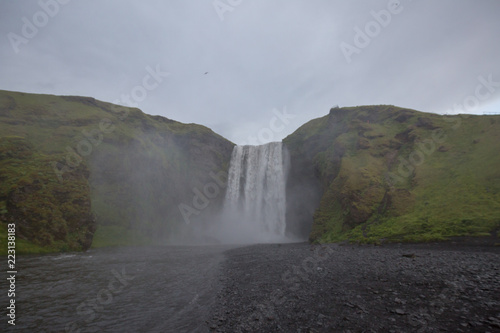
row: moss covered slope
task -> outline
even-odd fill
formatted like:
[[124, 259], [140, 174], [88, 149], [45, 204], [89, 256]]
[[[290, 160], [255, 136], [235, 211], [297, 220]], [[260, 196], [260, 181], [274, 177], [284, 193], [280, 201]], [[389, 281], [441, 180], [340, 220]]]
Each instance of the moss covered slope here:
[[[0, 166], [1, 187], [0, 200], [0, 210], [3, 228], [8, 220], [21, 218], [9, 207], [9, 200], [21, 186], [36, 186], [37, 195], [31, 194], [33, 206], [19, 201], [19, 207], [32, 217], [29, 224], [33, 234], [21, 230], [19, 236], [34, 245], [48, 246], [63, 238], [57, 236], [56, 229], [64, 231], [61, 225], [65, 214], [82, 214], [79, 209], [91, 207], [87, 202], [90, 197], [92, 212], [97, 222], [96, 242], [98, 246], [142, 244], [153, 242], [165, 242], [170, 235], [186, 232], [186, 221], [179, 209], [180, 203], [189, 206], [190, 219], [203, 218], [215, 210], [223, 196], [219, 195], [197, 209], [193, 205], [193, 198], [208, 182], [214, 182], [214, 175], [227, 169], [233, 144], [203, 126], [176, 122], [163, 117], [144, 114], [139, 109], [123, 107], [83, 97], [42, 95], [0, 91], [0, 140], [9, 146], [8, 151], [30, 151], [21, 159], [5, 154]], [[70, 244], [69, 238], [78, 243], [81, 236], [73, 235], [69, 228], [64, 243]], [[86, 231], [78, 230], [92, 239], [93, 230], [90, 225]], [[55, 208], [62, 204], [62, 199], [72, 195], [76, 197], [65, 198], [66, 206], [59, 207], [60, 215]], [[55, 188], [60, 192], [67, 195], [54, 195]], [[48, 213], [31, 214], [41, 209]]]
[[284, 140], [292, 154], [292, 168], [294, 163], [310, 164], [315, 178], [320, 180], [321, 201], [314, 214], [310, 240], [324, 242], [347, 240], [367, 242], [394, 241], [421, 241], [443, 239], [452, 236], [464, 236], [487, 235], [500, 227], [500, 129], [500, 116], [443, 116], [390, 106], [364, 106], [332, 109], [328, 116], [310, 121]]
[[[24, 137], [0, 137], [0, 218], [4, 223], [0, 226], [2, 235], [1, 242], [5, 242], [6, 226], [10, 223], [15, 223], [18, 249], [18, 253], [57, 251], [72, 251], [89, 249], [96, 226], [90, 207], [90, 189], [88, 181], [89, 171], [83, 162], [79, 167], [66, 174], [64, 183], [56, 181], [49, 163], [55, 158], [62, 158], [61, 155], [45, 155], [35, 151], [33, 147]], [[2, 252], [6, 252], [5, 243], [2, 247]]]

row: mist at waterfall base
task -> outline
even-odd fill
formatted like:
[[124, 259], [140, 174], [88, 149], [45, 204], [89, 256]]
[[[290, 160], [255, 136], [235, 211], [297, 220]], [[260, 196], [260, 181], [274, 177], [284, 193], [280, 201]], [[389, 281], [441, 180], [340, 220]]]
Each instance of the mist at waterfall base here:
[[289, 167], [289, 154], [281, 142], [272, 142], [258, 146], [235, 146], [233, 151], [229, 168], [225, 198], [220, 216], [214, 221], [213, 226], [208, 232], [209, 235], [223, 243], [243, 244], [258, 243], [274, 243], [299, 241], [286, 236], [286, 183]]

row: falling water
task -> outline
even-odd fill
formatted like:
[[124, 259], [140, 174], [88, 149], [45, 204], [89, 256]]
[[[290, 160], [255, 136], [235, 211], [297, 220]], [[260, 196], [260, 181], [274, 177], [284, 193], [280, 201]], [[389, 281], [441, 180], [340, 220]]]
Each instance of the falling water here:
[[232, 236], [237, 235], [241, 240], [262, 242], [283, 240], [285, 236], [286, 220], [285, 222], [286, 200], [285, 192], [286, 186], [286, 176], [288, 165], [288, 156], [280, 141], [258, 146], [237, 146], [233, 149], [229, 170], [227, 188], [224, 206], [225, 227], [229, 229]]

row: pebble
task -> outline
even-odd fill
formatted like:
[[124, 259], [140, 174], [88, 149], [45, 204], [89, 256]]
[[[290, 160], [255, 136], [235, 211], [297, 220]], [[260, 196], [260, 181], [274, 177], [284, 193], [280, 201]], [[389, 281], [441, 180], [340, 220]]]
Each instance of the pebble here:
[[[500, 280], [497, 275], [500, 265], [500, 248], [463, 247], [457, 246], [450, 251], [450, 246], [415, 245], [383, 246], [378, 247], [325, 245], [321, 251], [310, 251], [318, 246], [306, 244], [284, 244], [279, 247], [275, 245], [256, 245], [228, 251], [221, 272], [219, 300], [211, 312], [207, 327], [218, 332], [368, 332], [466, 332], [472, 330], [479, 332], [496, 332], [500, 327]], [[402, 258], [403, 254], [409, 254], [411, 259]]]

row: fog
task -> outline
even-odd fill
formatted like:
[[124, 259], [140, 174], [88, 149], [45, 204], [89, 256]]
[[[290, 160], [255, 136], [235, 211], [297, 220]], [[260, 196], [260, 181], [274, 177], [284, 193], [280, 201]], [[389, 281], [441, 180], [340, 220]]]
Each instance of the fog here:
[[[124, 121], [125, 128], [117, 127], [115, 135], [106, 138], [100, 147], [96, 147], [89, 159], [91, 168], [92, 206], [100, 226], [104, 231], [119, 227], [127, 231], [133, 242], [140, 242], [144, 239], [150, 239], [154, 244], [177, 245], [276, 243], [304, 240], [306, 235], [292, 231], [287, 226], [286, 216], [287, 208], [287, 181], [289, 177], [290, 159], [288, 151], [280, 141], [258, 146], [236, 146], [225, 153], [221, 150], [220, 143], [211, 145], [205, 136], [200, 137], [204, 144], [203, 149], [197, 148], [196, 137], [191, 134], [187, 136], [153, 130], [148, 121], [142, 121], [140, 126], [132, 126], [132, 117]], [[217, 170], [222, 165], [228, 165], [228, 170]]]
[[287, 233], [286, 216], [286, 184], [289, 174], [290, 162], [289, 153], [280, 141], [258, 146], [235, 146], [231, 157], [223, 202], [218, 213], [198, 223], [206, 223], [209, 227], [193, 226], [193, 234], [199, 237], [198, 241], [215, 242], [229, 244], [277, 243], [300, 241], [305, 240], [297, 235]]

